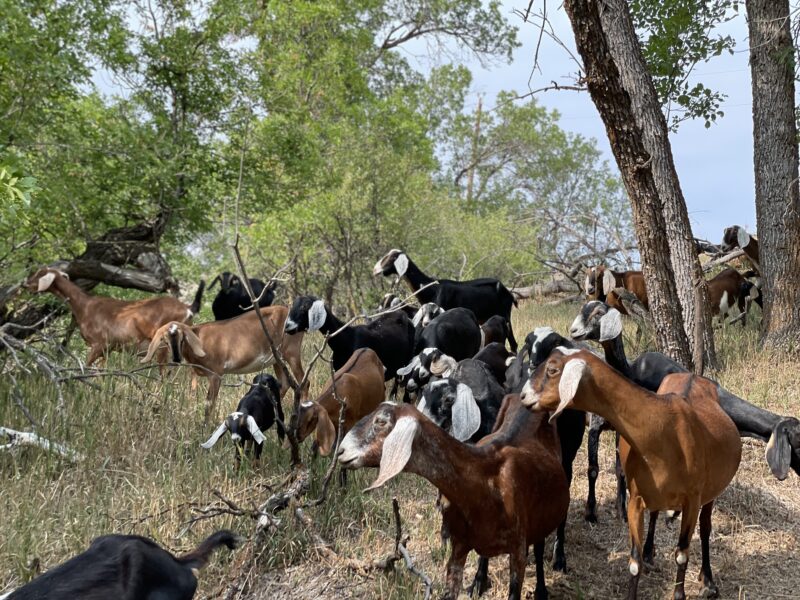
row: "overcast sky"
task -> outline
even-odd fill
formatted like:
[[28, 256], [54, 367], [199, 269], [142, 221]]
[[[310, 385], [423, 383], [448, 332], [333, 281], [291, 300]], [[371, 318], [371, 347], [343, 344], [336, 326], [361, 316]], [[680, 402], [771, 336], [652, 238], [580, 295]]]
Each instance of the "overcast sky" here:
[[[671, 137], [672, 149], [695, 236], [713, 241], [720, 241], [724, 227], [734, 224], [744, 225], [753, 233], [756, 224], [753, 188], [751, 93], [747, 46], [747, 29], [744, 16], [740, 15], [725, 26], [724, 32], [732, 35], [738, 44], [733, 55], [725, 54], [697, 67], [691, 81], [701, 81], [709, 87], [727, 94], [722, 109], [726, 115], [708, 130], [701, 120], [686, 122]], [[484, 108], [493, 106], [497, 91], [512, 89], [521, 92], [527, 92], [538, 32], [536, 25], [523, 23], [520, 17], [512, 13], [514, 8], [525, 10], [529, 0], [504, 0], [504, 10], [511, 23], [520, 27], [519, 37], [523, 45], [516, 52], [511, 65], [495, 65], [484, 69], [478, 62], [468, 63], [474, 75], [470, 104], [475, 105], [479, 94], [483, 96]], [[596, 139], [611, 165], [615, 166], [603, 124], [587, 92], [552, 91], [536, 95], [540, 103], [561, 113], [561, 125], [564, 129]], [[543, 72], [536, 72], [530, 83], [531, 90], [543, 87], [554, 81], [568, 85], [572, 81], [566, 75], [577, 72], [576, 66], [566, 51], [545, 37], [539, 50], [539, 61]], [[551, 7], [548, 15], [558, 35], [575, 55], [574, 40], [567, 17], [560, 5], [556, 11]], [[538, 10], [543, 3], [536, 1], [533, 10]]]

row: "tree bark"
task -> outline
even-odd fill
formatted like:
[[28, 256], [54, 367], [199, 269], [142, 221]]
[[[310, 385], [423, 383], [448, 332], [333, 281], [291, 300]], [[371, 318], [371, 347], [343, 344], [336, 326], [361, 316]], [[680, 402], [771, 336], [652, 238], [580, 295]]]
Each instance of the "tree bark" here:
[[795, 54], [790, 27], [790, 6], [788, 0], [747, 0], [746, 5], [749, 31], [753, 110], [755, 188], [757, 220], [764, 299], [762, 327], [762, 342], [767, 346], [796, 350], [800, 326], [800, 303], [797, 298], [800, 287], [800, 213], [798, 189], [798, 135], [795, 117], [795, 83], [794, 78]]
[[[683, 317], [682, 303], [678, 292], [666, 222], [662, 189], [671, 191], [670, 202], [683, 202], [672, 161], [664, 120], [653, 89], [631, 19], [627, 3], [622, 0], [565, 0], [565, 7], [572, 24], [578, 50], [583, 59], [588, 89], [605, 125], [611, 146], [632, 204], [634, 221], [655, 329], [657, 343], [661, 351], [691, 369], [694, 365]], [[669, 177], [670, 170], [674, 181], [657, 183], [656, 178]], [[690, 235], [693, 259], [697, 260]], [[681, 274], [681, 282], [684, 287], [686, 274]]]

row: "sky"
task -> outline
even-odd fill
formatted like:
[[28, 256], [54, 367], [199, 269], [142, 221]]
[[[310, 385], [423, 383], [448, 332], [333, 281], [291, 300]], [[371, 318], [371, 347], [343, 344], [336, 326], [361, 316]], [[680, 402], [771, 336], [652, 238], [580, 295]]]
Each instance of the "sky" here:
[[[750, 74], [749, 75], [747, 28], [742, 14], [719, 30], [737, 40], [734, 55], [726, 53], [698, 66], [690, 81], [704, 84], [727, 95], [721, 108], [726, 114], [707, 130], [702, 120], [684, 122], [671, 137], [673, 154], [695, 236], [718, 243], [725, 227], [738, 223], [755, 233], [755, 215]], [[566, 50], [544, 36], [539, 52], [540, 71], [535, 72], [529, 83], [539, 29], [535, 24], [525, 23], [512, 10], [525, 10], [529, 0], [504, 0], [502, 9], [510, 22], [520, 28], [518, 36], [523, 45], [515, 51], [511, 64], [491, 65], [485, 68], [476, 60], [466, 62], [473, 73], [473, 83], [467, 107], [472, 109], [482, 95], [484, 109], [492, 107], [498, 91], [512, 89], [520, 93], [546, 86], [552, 81], [567, 85], [575, 81], [567, 76], [578, 69]], [[611, 165], [615, 165], [603, 124], [588, 92], [551, 91], [535, 95], [540, 104], [561, 113], [560, 125], [563, 129], [595, 139]], [[569, 20], [559, 4], [556, 10], [551, 3], [548, 15], [556, 33], [573, 54], [577, 56]], [[536, 1], [532, 12], [538, 11], [543, 3]]]

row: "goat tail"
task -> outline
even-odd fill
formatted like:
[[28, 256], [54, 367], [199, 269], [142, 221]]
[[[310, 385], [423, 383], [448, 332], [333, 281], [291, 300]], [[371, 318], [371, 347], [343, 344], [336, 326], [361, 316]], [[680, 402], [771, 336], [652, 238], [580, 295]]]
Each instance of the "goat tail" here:
[[202, 298], [205, 287], [205, 280], [201, 278], [194, 300], [190, 306], [190, 310], [194, 316], [195, 315], [198, 314], [201, 309], [202, 303]]
[[214, 533], [201, 542], [196, 549], [189, 553], [177, 558], [180, 563], [192, 569], [201, 569], [206, 566], [209, 561], [211, 555], [216, 548], [223, 545], [227, 546], [231, 550], [235, 549], [242, 541], [241, 537], [229, 530], [221, 530]]

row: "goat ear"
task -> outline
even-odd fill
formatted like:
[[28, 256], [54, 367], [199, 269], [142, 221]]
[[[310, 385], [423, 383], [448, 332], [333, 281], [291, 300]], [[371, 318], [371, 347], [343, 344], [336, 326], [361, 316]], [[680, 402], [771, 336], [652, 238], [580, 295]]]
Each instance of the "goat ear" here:
[[790, 467], [792, 450], [785, 427], [785, 421], [781, 421], [775, 427], [766, 447], [765, 456], [767, 462], [774, 476], [779, 480], [784, 480], [788, 475]]
[[188, 343], [193, 353], [198, 357], [203, 357], [207, 355], [203, 348], [202, 343], [198, 336], [188, 327], [184, 325], [183, 330], [185, 337], [186, 342]]
[[323, 326], [327, 317], [324, 302], [323, 300], [315, 300], [312, 304], [308, 312], [308, 318], [309, 322], [308, 329], [310, 331], [317, 331]]
[[739, 227], [737, 231], [737, 241], [740, 248], [744, 248], [751, 242], [751, 237], [743, 227]]
[[579, 386], [581, 380], [587, 368], [587, 362], [581, 359], [574, 359], [566, 362], [564, 366], [559, 384], [559, 392], [560, 402], [557, 408], [550, 418], [550, 422], [555, 418], [566, 408], [571, 405]]
[[326, 410], [318, 404], [314, 407], [317, 412], [317, 423], [315, 433], [315, 438], [319, 447], [320, 455], [325, 456], [329, 455], [336, 441], [336, 430]]
[[201, 444], [201, 447], [205, 449], [209, 449], [213, 447], [224, 433], [228, 430], [227, 421], [223, 421], [221, 425], [217, 428], [207, 441]]
[[384, 441], [378, 478], [364, 491], [369, 491], [380, 487], [403, 470], [411, 457], [414, 439], [420, 426], [414, 417], [405, 416], [398, 419], [394, 427]]
[[158, 329], [155, 333], [148, 347], [147, 351], [145, 355], [140, 361], [140, 363], [146, 363], [152, 360], [153, 356], [161, 344], [163, 336], [167, 329], [171, 324], [166, 324]]
[[417, 410], [419, 411], [427, 417], [430, 418], [430, 414], [427, 411], [427, 405], [426, 400], [424, 394], [423, 394], [420, 399], [416, 406]]
[[472, 437], [479, 428], [481, 423], [481, 415], [477, 403], [474, 398], [472, 391], [466, 384], [458, 383], [456, 394], [456, 399], [452, 408], [452, 420], [451, 435], [460, 441], [465, 441]]
[[425, 314], [425, 306], [423, 305], [415, 314], [412, 320], [412, 323], [415, 328], [421, 323], [423, 318]]
[[415, 356], [409, 364], [401, 368], [396, 371], [397, 376], [402, 377], [409, 374], [412, 370], [420, 365], [420, 361], [419, 356]]
[[47, 290], [51, 286], [55, 279], [57, 273], [51, 272], [46, 272], [43, 276], [39, 278], [37, 292], [42, 292]]
[[248, 430], [256, 443], [262, 445], [266, 438], [261, 431], [253, 416], [249, 414], [246, 419]]
[[622, 333], [623, 327], [621, 312], [613, 308], [600, 318], [600, 328], [599, 341], [602, 342], [614, 339]]
[[430, 371], [433, 375], [442, 376], [448, 369], [452, 369], [455, 365], [455, 361], [452, 357], [443, 354], [435, 360], [431, 362]]
[[402, 277], [407, 271], [409, 263], [409, 260], [405, 253], [400, 253], [396, 258], [394, 262], [394, 266], [398, 276]]
[[616, 280], [613, 274], [610, 269], [606, 268], [603, 275], [603, 290], [604, 294], [608, 295], [616, 286]]

